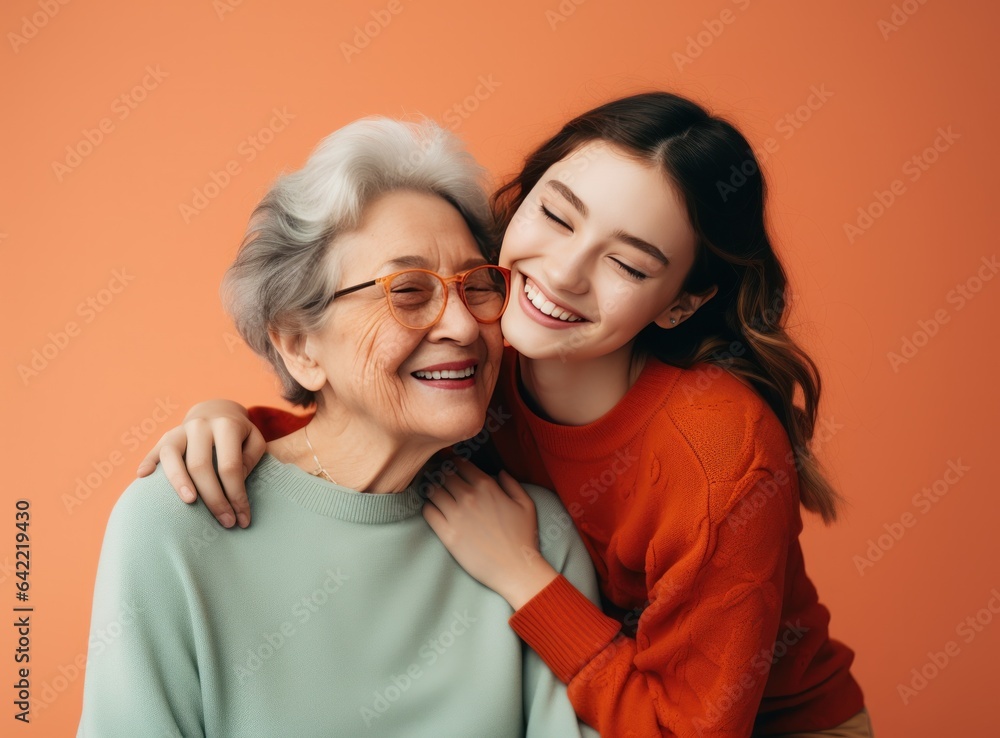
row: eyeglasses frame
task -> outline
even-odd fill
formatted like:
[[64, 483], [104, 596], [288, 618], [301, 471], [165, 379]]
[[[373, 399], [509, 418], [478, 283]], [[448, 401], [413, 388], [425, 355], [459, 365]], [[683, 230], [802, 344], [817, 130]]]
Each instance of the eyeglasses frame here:
[[[404, 327], [416, 330], [426, 330], [439, 322], [447, 307], [450, 290], [448, 288], [451, 283], [455, 283], [459, 298], [473, 317], [481, 324], [491, 324], [500, 320], [509, 302], [510, 296], [510, 269], [492, 264], [481, 264], [448, 277], [431, 270], [420, 268], [410, 268], [379, 277], [369, 281], [336, 291], [324, 304], [322, 310], [326, 310], [336, 298], [376, 285], [382, 285], [390, 312], [395, 320]], [[394, 278], [402, 274], [416, 272], [431, 274], [444, 284], [444, 297], [438, 315], [427, 325], [418, 328], [404, 324], [397, 315], [392, 305], [389, 289], [389, 285]], [[496, 269], [504, 276], [505, 288], [504, 302], [496, 318], [489, 320], [483, 320], [476, 316], [464, 298], [464, 284], [469, 274], [484, 268]]]

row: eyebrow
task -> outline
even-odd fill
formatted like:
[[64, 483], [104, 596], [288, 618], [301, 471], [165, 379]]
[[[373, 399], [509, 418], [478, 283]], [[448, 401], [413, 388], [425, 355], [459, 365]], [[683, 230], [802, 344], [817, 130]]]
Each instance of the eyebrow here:
[[[612, 233], [612, 237], [640, 250], [664, 264], [669, 267], [670, 262], [661, 249], [638, 237], [619, 229]], [[583, 201], [565, 184], [558, 180], [550, 179], [545, 184], [556, 191], [572, 204], [583, 217], [588, 217], [589, 210]]]
[[560, 181], [555, 179], [546, 181], [547, 185], [558, 192], [574, 206], [578, 210], [581, 215], [585, 217], [589, 215], [589, 210], [580, 198], [566, 185]]
[[[386, 262], [382, 265], [383, 267], [396, 266], [407, 268], [419, 268], [430, 269], [428, 259], [418, 255], [404, 255]], [[461, 272], [476, 266], [489, 263], [483, 256], [468, 258], [464, 263], [460, 265], [458, 271]]]
[[642, 239], [621, 230], [617, 230], [611, 236], [640, 250], [659, 261], [666, 266], [669, 266], [670, 262], [660, 249]]

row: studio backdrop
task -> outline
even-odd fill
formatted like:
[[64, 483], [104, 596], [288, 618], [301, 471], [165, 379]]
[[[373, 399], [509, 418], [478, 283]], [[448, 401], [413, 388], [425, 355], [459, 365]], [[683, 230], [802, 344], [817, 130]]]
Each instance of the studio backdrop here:
[[[274, 377], [240, 340], [221, 307], [218, 288], [254, 206], [278, 173], [300, 167], [319, 139], [360, 116], [432, 117], [461, 137], [498, 184], [517, 170], [527, 152], [575, 114], [623, 94], [656, 89], [679, 92], [733, 121], [750, 138], [770, 185], [768, 218], [791, 283], [791, 330], [819, 364], [824, 389], [814, 449], [849, 504], [841, 522], [828, 528], [808, 513], [803, 538], [807, 570], [832, 614], [830, 633], [856, 650], [854, 667], [877, 733], [883, 736], [995, 735], [1000, 622], [997, 347], [1000, 287], [996, 217], [998, 151], [996, 6], [971, 0], [852, 0], [848, 2], [521, 0], [494, 2], [202, 0], [162, 3], [8, 0], [0, 11], [0, 69], [5, 101], [0, 149], [0, 252], [3, 310], [3, 484], [0, 505], [0, 735], [73, 736], [80, 713], [95, 572], [108, 515], [148, 448], [196, 402], [215, 397], [283, 407]], [[113, 642], [116, 628], [95, 637]]]

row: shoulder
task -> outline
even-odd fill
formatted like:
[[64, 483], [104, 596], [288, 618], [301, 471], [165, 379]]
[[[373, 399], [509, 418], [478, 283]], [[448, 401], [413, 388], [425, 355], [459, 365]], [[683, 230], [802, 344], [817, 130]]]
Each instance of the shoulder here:
[[124, 491], [114, 506], [111, 517], [127, 520], [143, 519], [149, 516], [164, 516], [169, 519], [177, 512], [176, 507], [186, 505], [177, 496], [162, 469], [162, 465], [157, 465], [155, 471], [146, 477], [136, 478]]
[[139, 547], [146, 551], [165, 551], [185, 545], [191, 535], [201, 535], [207, 527], [215, 526], [221, 528], [201, 501], [190, 504], [183, 502], [177, 495], [159, 465], [150, 476], [135, 479], [122, 494], [112, 509], [105, 536], [105, 545], [129, 545]]
[[533, 500], [537, 516], [539, 550], [543, 558], [585, 596], [595, 604], [600, 602], [599, 589], [593, 562], [575, 526], [574, 520], [555, 493], [545, 488], [532, 484], [522, 484], [525, 490]]
[[555, 520], [564, 516], [569, 519], [568, 513], [557, 495], [552, 491], [536, 484], [522, 483], [522, 486], [532, 499], [535, 505], [539, 526], [542, 526], [543, 521], [548, 522]]
[[775, 472], [786, 471], [793, 458], [787, 434], [779, 418], [756, 390], [717, 364], [699, 363], [688, 369], [673, 368], [677, 376], [662, 410], [699, 462], [709, 483], [742, 479], [756, 470]]
[[521, 485], [532, 499], [536, 511], [539, 537], [542, 553], [548, 558], [553, 554], [567, 550], [571, 545], [580, 540], [573, 519], [554, 492], [538, 485], [526, 483]]

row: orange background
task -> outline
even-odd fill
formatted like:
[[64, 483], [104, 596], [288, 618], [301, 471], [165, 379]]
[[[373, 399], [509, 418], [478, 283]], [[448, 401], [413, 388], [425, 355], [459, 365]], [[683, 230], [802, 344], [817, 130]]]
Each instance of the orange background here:
[[[0, 64], [5, 92], [0, 209], [4, 333], [2, 445], [7, 475], [0, 506], [0, 621], [7, 623], [14, 600], [14, 499], [31, 500], [32, 725], [13, 721], [14, 629], [0, 629], [0, 732], [11, 735], [72, 736], [78, 721], [93, 581], [106, 517], [146, 449], [196, 401], [220, 395], [251, 403], [280, 403], [272, 377], [240, 342], [221, 309], [217, 289], [253, 206], [279, 171], [299, 167], [322, 136], [363, 114], [430, 115], [453, 127], [497, 178], [514, 172], [523, 154], [572, 115], [620, 94], [656, 88], [678, 91], [731, 118], [766, 156], [771, 224], [795, 289], [792, 323], [824, 374], [820, 454], [852, 507], [841, 524], [827, 529], [810, 517], [803, 535], [808, 569], [832, 615], [831, 633], [857, 650], [855, 668], [879, 736], [994, 735], [1000, 619], [987, 608], [998, 586], [996, 328], [1000, 282], [984, 264], [996, 257], [997, 125], [995, 5], [967, 1], [796, 3], [717, 0], [681, 3], [582, 1], [288, 3], [228, 0], [147, 4], [9, 0], [0, 12]], [[898, 690], [952, 640], [959, 653], [908, 698]], [[886, 531], [879, 559], [859, 572], [858, 560]], [[935, 482], [949, 492], [931, 504], [912, 499]], [[888, 352], [902, 353], [903, 336], [921, 345], [894, 368]], [[195, 214], [182, 212], [207, 187], [212, 195]], [[979, 613], [979, 630], [957, 631], [960, 622]], [[880, 214], [877, 192], [888, 192], [898, 190]], [[945, 482], [949, 462], [969, 468]], [[844, 225], [868, 226], [850, 239]]]

